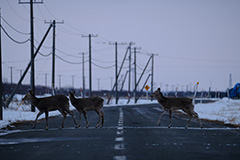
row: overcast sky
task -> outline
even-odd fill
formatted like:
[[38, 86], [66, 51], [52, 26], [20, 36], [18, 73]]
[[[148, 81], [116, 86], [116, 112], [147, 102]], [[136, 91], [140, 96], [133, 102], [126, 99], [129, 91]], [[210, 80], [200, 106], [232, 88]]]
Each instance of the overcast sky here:
[[[93, 90], [104, 89], [109, 89], [115, 79], [115, 49], [114, 45], [109, 45], [109, 42], [128, 43], [133, 42], [136, 44], [131, 47], [142, 47], [137, 54], [137, 77], [139, 78], [141, 73], [149, 58], [149, 54], [157, 54], [154, 58], [154, 89], [159, 86], [166, 91], [166, 85], [169, 85], [168, 90], [179, 86], [179, 90], [192, 88], [196, 82], [200, 82], [199, 87], [200, 90], [208, 90], [209, 86], [214, 90], [225, 90], [229, 85], [229, 75], [232, 74], [232, 81], [233, 85], [240, 81], [240, 0], [234, 0], [118, 0], [43, 0], [43, 4], [34, 4], [34, 18], [35, 46], [38, 46], [49, 25], [44, 23], [44, 21], [56, 20], [58, 22], [64, 21], [64, 24], [57, 24], [56, 29], [56, 70], [55, 83], [57, 88], [60, 85], [59, 80], [61, 76], [61, 87], [68, 86], [72, 86], [72, 78], [74, 75], [74, 88], [82, 88], [82, 56], [80, 53], [86, 52], [85, 60], [88, 61], [88, 38], [81, 36], [91, 34], [99, 36], [92, 38], [92, 52], [93, 64], [92, 66]], [[1, 0], [0, 4], [2, 17], [2, 25], [11, 37], [18, 41], [24, 41], [29, 38], [29, 34], [22, 34], [30, 32], [30, 21], [29, 4], [19, 4], [17, 0]], [[13, 67], [13, 82], [17, 83], [20, 76], [20, 70], [25, 70], [26, 66], [30, 59], [30, 41], [24, 44], [18, 44], [9, 39], [2, 30], [2, 50], [3, 76], [4, 80], [10, 82], [10, 67]], [[51, 55], [47, 57], [37, 55], [35, 63], [36, 71], [35, 70], [36, 85], [45, 85], [45, 74], [47, 74], [47, 85], [51, 86], [51, 63], [52, 59]], [[51, 54], [52, 38], [52, 30], [43, 45], [40, 52], [45, 55]], [[120, 65], [126, 51], [127, 45], [118, 45], [118, 65]], [[88, 62], [85, 65], [86, 89], [89, 85]], [[149, 65], [139, 87], [141, 87], [150, 73], [151, 65]], [[124, 65], [121, 78], [127, 72], [128, 58]], [[30, 81], [30, 74], [28, 74], [23, 83], [28, 85]], [[127, 82], [123, 88], [127, 89]], [[22, 33], [17, 32], [13, 29], [16, 29]], [[23, 2], [29, 1], [27, 0], [20, 0]]]

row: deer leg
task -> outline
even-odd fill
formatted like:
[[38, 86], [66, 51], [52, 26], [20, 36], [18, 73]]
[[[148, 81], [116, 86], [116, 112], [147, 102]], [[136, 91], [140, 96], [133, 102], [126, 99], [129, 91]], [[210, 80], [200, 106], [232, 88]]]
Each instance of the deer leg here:
[[159, 127], [161, 124], [161, 117], [166, 113], [165, 109], [164, 112], [160, 114], [158, 122]]
[[97, 122], [96, 128], [98, 128], [100, 124], [101, 116], [100, 112], [97, 110], [95, 110], [99, 117], [98, 120], [98, 124]]
[[45, 130], [48, 130], [48, 111], [45, 111], [46, 124], [46, 126]]
[[105, 112], [101, 111], [102, 122], [101, 127], [102, 129], [104, 122], [104, 113]]
[[192, 119], [192, 115], [190, 114], [189, 113], [190, 118], [187, 124], [186, 129], [188, 128], [190, 123]]
[[66, 113], [63, 111], [59, 110], [63, 116], [63, 121], [60, 127], [60, 129], [64, 128], [64, 122], [66, 118]]
[[75, 127], [76, 128], [78, 128], [76, 120], [74, 115], [72, 111], [68, 110], [65, 111], [70, 114], [72, 117], [74, 121]]
[[197, 119], [199, 123], [201, 129], [202, 127], [203, 129], [201, 122], [197, 113], [195, 112], [194, 111], [194, 115]]
[[86, 121], [87, 126], [85, 127], [88, 128], [89, 127], [89, 123], [87, 118], [86, 111], [83, 111], [84, 117]]
[[42, 115], [44, 112], [43, 111], [39, 111], [39, 112], [36, 117], [33, 127], [33, 130], [36, 126], [36, 124], [37, 120], [41, 114]]
[[172, 110], [169, 110], [169, 116], [170, 122], [168, 127], [169, 129], [172, 125]]
[[78, 127], [80, 127], [81, 118], [82, 112], [79, 112], [79, 123]]

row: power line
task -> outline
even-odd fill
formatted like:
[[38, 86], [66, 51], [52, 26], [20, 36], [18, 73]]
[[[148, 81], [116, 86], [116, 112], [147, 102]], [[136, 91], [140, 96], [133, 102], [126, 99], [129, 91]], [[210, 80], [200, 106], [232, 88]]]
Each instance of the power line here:
[[[85, 34], [89, 34], [86, 32], [80, 31], [80, 30], [76, 28], [69, 24], [70, 23], [65, 22], [66, 26], [67, 25], [76, 31], [80, 33], [82, 34], [80, 35]], [[59, 19], [57, 17], [53, 15], [51, 11], [48, 9], [47, 5], [43, 4], [46, 9], [50, 15], [54, 17], [55, 19]]]
[[68, 44], [63, 40], [61, 40], [58, 36], [58, 41], [65, 45], [66, 46], [74, 50], [79, 51], [81, 49], [77, 48], [76, 48]]
[[97, 65], [96, 63], [92, 62], [92, 64], [100, 68], [105, 69], [112, 68], [116, 65], [115, 64], [110, 66], [106, 66], [108, 67]]
[[208, 59], [204, 59], [190, 58], [179, 57], [171, 56], [160, 56], [158, 57], [169, 59], [185, 60], [197, 61], [210, 62], [216, 62], [223, 63], [221, 62], [230, 63], [239, 63], [239, 61], [235, 61], [221, 60]]
[[14, 42], [18, 44], [23, 44], [29, 41], [31, 39], [28, 38], [27, 40], [23, 41], [18, 41], [12, 38], [7, 32], [2, 25], [0, 26], [9, 39], [10, 39]]
[[[52, 53], [51, 51], [50, 53], [46, 55], [42, 53], [39, 51], [37, 52], [42, 56], [47, 57], [51, 55]], [[36, 49], [37, 49], [35, 46], [33, 47]]]
[[101, 63], [115, 63], [115, 61], [103, 61], [98, 59], [92, 58], [92, 59]]
[[56, 48], [54, 49], [57, 50], [59, 52], [71, 57], [77, 58], [81, 58], [83, 57], [72, 55], [73, 54], [69, 54], [63, 51]]
[[15, 10], [8, 1], [9, 0], [6, 1], [9, 6], [14, 13], [21, 19], [25, 21], [31, 22], [29, 21], [30, 20], [22, 17], [21, 17], [19, 13], [18, 14], [16, 10], [15, 12]]
[[[56, 54], [55, 55], [56, 57], [65, 62], [71, 64], [82, 64], [82, 62], [71, 62], [66, 60], [62, 58]], [[87, 60], [85, 61], [84, 62], [84, 63], [89, 61]]]
[[21, 34], [26, 35], [30, 35], [30, 33], [25, 33], [20, 31], [16, 29], [11, 25], [2, 17], [1, 17], [4, 22], [11, 28], [15, 31]]

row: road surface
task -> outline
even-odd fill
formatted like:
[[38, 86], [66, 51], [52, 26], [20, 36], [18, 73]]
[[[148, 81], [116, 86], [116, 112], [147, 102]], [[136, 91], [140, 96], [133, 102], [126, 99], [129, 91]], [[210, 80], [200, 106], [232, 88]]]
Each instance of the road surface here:
[[[62, 116], [49, 118], [49, 130], [45, 131], [45, 120], [42, 120], [37, 123], [36, 129], [31, 129], [33, 122], [27, 122], [19, 124], [8, 130], [0, 130], [0, 159], [5, 160], [12, 159], [16, 160], [35, 159], [50, 159], [54, 160], [65, 159], [82, 159], [109, 160], [113, 159], [118, 160], [135, 160], [174, 159], [178, 160], [181, 159], [214, 159], [218, 160], [223, 159], [240, 159], [240, 129], [212, 122], [202, 121], [204, 129], [200, 129], [199, 125], [196, 119], [192, 120], [189, 129], [184, 129], [189, 117], [175, 112], [172, 119], [173, 125], [172, 129], [167, 128], [169, 121], [168, 115], [163, 115], [161, 127], [156, 124], [161, 111], [157, 104], [150, 104], [148, 105], [141, 105], [113, 107], [104, 107], [105, 121], [103, 128], [95, 128], [98, 118], [96, 112], [89, 112], [87, 113], [90, 124], [89, 128], [85, 128], [86, 124], [82, 116], [81, 128], [74, 128], [74, 124], [71, 116], [68, 116], [65, 122], [65, 129], [59, 130], [62, 120]], [[78, 122], [78, 113], [75, 112], [76, 118]]]

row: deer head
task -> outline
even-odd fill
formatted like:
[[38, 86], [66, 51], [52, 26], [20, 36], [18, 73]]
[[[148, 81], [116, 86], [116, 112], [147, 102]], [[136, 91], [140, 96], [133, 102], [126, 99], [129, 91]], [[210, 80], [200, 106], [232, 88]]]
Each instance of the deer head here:
[[73, 92], [69, 91], [69, 96], [74, 96], [75, 95], [75, 91], [71, 91]]
[[150, 95], [150, 97], [155, 97], [160, 94], [161, 90], [159, 87], [157, 90]]
[[22, 98], [22, 101], [27, 101], [31, 100], [31, 99], [33, 95], [33, 94], [32, 90], [28, 90], [30, 91]]

